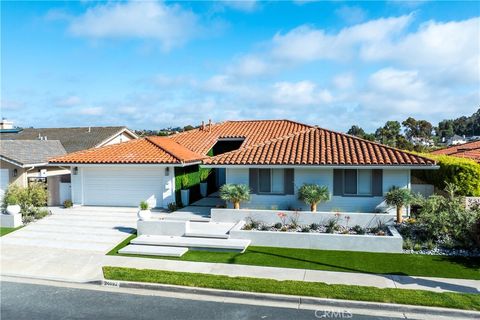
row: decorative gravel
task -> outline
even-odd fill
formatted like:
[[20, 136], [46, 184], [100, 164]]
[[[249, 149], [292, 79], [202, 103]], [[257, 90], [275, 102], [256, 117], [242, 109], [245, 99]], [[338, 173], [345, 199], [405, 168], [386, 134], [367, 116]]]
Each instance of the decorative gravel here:
[[379, 236], [391, 236], [391, 235], [387, 228], [383, 228], [382, 231], [383, 234], [379, 233], [374, 233], [369, 229], [364, 229], [366, 233], [358, 233], [354, 231], [351, 227], [347, 227], [342, 225], [337, 226], [338, 229], [331, 232], [327, 232], [327, 226], [323, 225], [319, 225], [316, 229], [309, 228], [308, 230], [304, 230], [305, 226], [301, 226], [293, 227], [289, 225], [285, 225], [286, 230], [283, 228], [276, 228], [275, 226], [271, 226], [261, 225], [257, 227], [253, 228], [247, 224], [241, 230], [266, 231], [283, 232], [287, 232], [294, 233], [292, 232], [306, 233], [312, 233], [335, 234], [360, 235]]

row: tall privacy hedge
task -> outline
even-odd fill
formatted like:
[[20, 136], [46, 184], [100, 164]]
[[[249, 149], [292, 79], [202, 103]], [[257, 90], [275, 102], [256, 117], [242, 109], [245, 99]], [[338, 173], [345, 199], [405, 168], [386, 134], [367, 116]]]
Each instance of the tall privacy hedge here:
[[457, 194], [464, 196], [480, 196], [480, 165], [473, 160], [443, 155], [441, 156], [437, 156], [429, 154], [422, 155], [435, 160], [440, 167], [438, 170], [413, 170], [412, 174], [428, 183], [432, 184], [437, 188], [443, 190], [447, 183], [454, 183], [459, 189]]
[[175, 190], [177, 206], [181, 204], [181, 200], [180, 191], [182, 187], [182, 176], [187, 175], [189, 180], [188, 187], [190, 191], [190, 203], [200, 199], [200, 190], [199, 185], [200, 181], [199, 166], [197, 165], [191, 165], [193, 166], [179, 167], [175, 167]]

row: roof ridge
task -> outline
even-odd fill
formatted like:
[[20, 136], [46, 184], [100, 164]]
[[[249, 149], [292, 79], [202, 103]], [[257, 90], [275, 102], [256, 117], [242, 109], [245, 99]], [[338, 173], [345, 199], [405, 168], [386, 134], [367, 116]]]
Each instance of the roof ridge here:
[[234, 150], [224, 153], [218, 155], [210, 158], [213, 159], [219, 157], [228, 155], [237, 152], [251, 149], [266, 145], [283, 140], [289, 139], [291, 138], [307, 132], [312, 131], [316, 129], [316, 127], [312, 126], [309, 127], [309, 128], [291, 133], [287, 134], [287, 135], [270, 139], [271, 140], [264, 141]]
[[170, 150], [168, 150], [154, 141], [153, 138], [161, 140], [169, 141], [169, 143], [173, 143], [177, 145], [191, 153], [196, 155], [199, 156], [199, 159], [205, 158], [203, 156], [189, 149], [173, 140], [166, 137], [156, 136], [149, 136], [145, 137], [145, 139], [152, 144], [163, 151], [169, 154], [173, 157], [175, 158], [182, 163], [188, 162], [189, 161], [180, 156], [176, 153]]

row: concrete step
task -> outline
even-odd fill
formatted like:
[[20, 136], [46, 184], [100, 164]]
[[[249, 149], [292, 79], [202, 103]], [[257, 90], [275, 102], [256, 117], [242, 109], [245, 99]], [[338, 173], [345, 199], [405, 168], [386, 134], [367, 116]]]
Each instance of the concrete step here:
[[184, 254], [189, 250], [188, 248], [178, 247], [157, 246], [145, 245], [129, 245], [119, 250], [119, 253], [124, 254], [135, 254], [146, 255], [161, 256], [176, 257], [180, 257]]
[[214, 238], [226, 239], [230, 237], [228, 233], [233, 227], [235, 223], [220, 223], [216, 222], [202, 223], [190, 222], [190, 231], [184, 235], [190, 237]]
[[250, 243], [250, 240], [236, 239], [225, 239], [203, 238], [168, 236], [156, 236], [142, 235], [132, 240], [130, 244], [141, 245], [164, 246], [183, 247], [201, 249], [216, 249], [232, 251], [238, 251], [243, 252], [247, 248]]

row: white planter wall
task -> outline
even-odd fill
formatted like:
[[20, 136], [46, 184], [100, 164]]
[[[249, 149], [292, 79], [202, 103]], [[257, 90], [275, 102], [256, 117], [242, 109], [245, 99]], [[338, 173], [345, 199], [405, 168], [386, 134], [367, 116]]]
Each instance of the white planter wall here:
[[294, 232], [255, 231], [247, 230], [241, 230], [243, 224], [239, 224], [230, 231], [230, 239], [240, 239], [251, 240], [251, 245], [256, 246], [278, 247], [306, 249], [333, 250], [375, 252], [402, 253], [403, 240], [394, 227], [388, 227], [393, 236], [346, 235], [340, 234], [306, 233]]
[[[287, 214], [287, 223], [290, 217], [294, 215], [294, 211], [278, 210], [260, 210], [242, 209], [238, 210], [234, 209], [227, 209], [213, 208], [211, 211], [211, 218], [213, 222], [234, 222], [245, 221], [251, 218], [266, 224], [272, 225], [281, 221], [277, 214], [280, 212]], [[346, 216], [351, 217], [348, 221], [349, 226], [359, 225], [364, 228], [376, 226], [379, 221], [387, 225], [394, 225], [395, 214], [383, 214], [361, 213], [340, 213], [338, 220], [338, 224], [345, 225], [347, 224]], [[338, 219], [334, 212], [297, 212], [300, 225], [308, 225], [314, 223], [324, 224], [331, 219]]]

